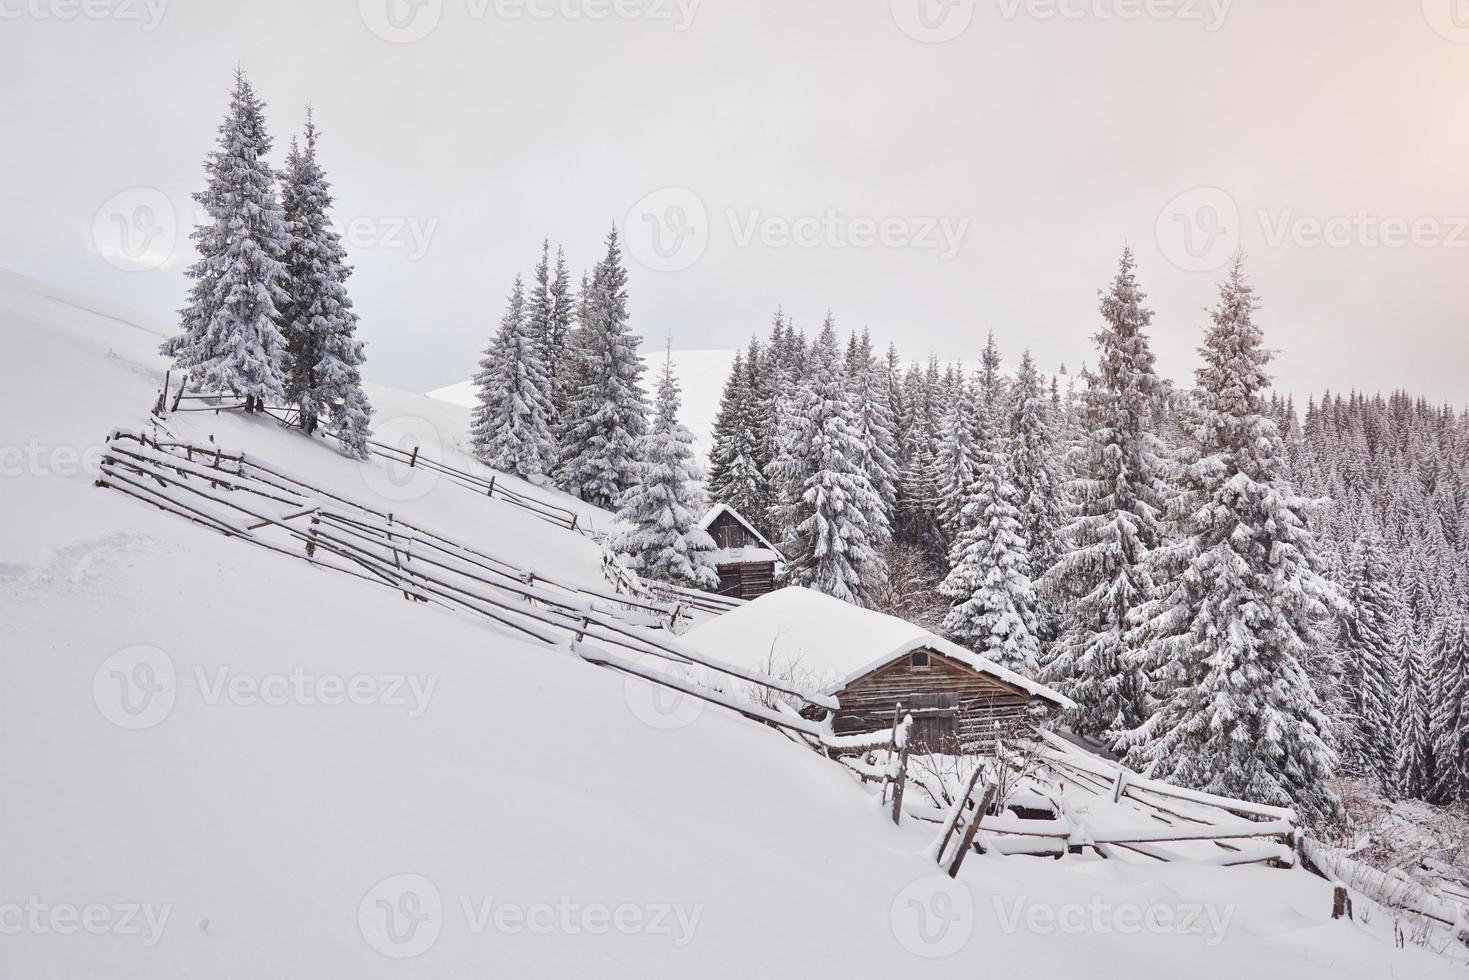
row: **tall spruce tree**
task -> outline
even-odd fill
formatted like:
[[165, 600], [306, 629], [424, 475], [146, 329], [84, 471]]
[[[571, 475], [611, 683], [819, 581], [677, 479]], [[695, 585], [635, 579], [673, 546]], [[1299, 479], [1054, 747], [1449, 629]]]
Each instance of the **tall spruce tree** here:
[[843, 374], [842, 354], [832, 319], [829, 315], [810, 354], [809, 373], [783, 422], [776, 468], [783, 485], [801, 488], [788, 517], [795, 531], [785, 551], [790, 581], [858, 605], [871, 605], [873, 594], [887, 576], [880, 550], [890, 538], [882, 501], [859, 463], [862, 453], [855, 412]]
[[942, 532], [945, 549], [949, 548], [968, 526], [964, 513], [985, 455], [988, 438], [986, 427], [982, 421], [984, 409], [979, 386], [968, 385], [961, 374], [956, 374], [953, 393], [942, 402], [934, 464], [938, 475], [937, 523]]
[[181, 312], [182, 333], [163, 343], [162, 352], [173, 357], [175, 368], [186, 372], [192, 389], [244, 397], [246, 411], [257, 411], [284, 395], [285, 341], [277, 324], [278, 305], [287, 299], [282, 287], [287, 231], [276, 188], [276, 176], [266, 159], [273, 143], [265, 126], [264, 107], [242, 70], [237, 69], [229, 109], [219, 129], [218, 144], [206, 160], [207, 188], [193, 196], [206, 218], [191, 234], [201, 257], [185, 273], [193, 282], [187, 304]]
[[1023, 355], [1014, 384], [1009, 424], [1010, 474], [1016, 490], [1021, 532], [1031, 564], [1033, 578], [1041, 577], [1054, 563], [1059, 551], [1057, 537], [1062, 523], [1061, 476], [1052, 406], [1029, 350]]
[[1430, 735], [1435, 763], [1434, 778], [1428, 797], [1431, 802], [1442, 803], [1469, 802], [1469, 617], [1465, 613], [1462, 596], [1450, 594], [1445, 599], [1454, 606], [1446, 615], [1435, 622], [1427, 644], [1426, 656], [1432, 672], [1432, 707]]
[[1394, 676], [1394, 601], [1383, 544], [1375, 527], [1368, 526], [1354, 550], [1347, 576], [1347, 598], [1352, 608], [1344, 615], [1341, 643], [1344, 674], [1343, 690], [1350, 699], [1350, 726], [1341, 734], [1346, 759], [1355, 772], [1373, 778], [1384, 792], [1393, 786], [1396, 767], [1393, 748], [1394, 716], [1392, 691]]
[[556, 458], [556, 444], [551, 428], [552, 409], [550, 380], [534, 337], [522, 278], [517, 276], [500, 326], [480, 364], [480, 372], [476, 377], [477, 405], [471, 420], [471, 434], [476, 454], [487, 466], [525, 478], [538, 480], [550, 472]]
[[639, 574], [651, 579], [699, 589], [717, 589], [719, 577], [712, 557], [716, 543], [699, 524], [700, 515], [694, 485], [702, 473], [693, 460], [693, 435], [679, 422], [680, 394], [670, 356], [666, 357], [658, 388], [656, 413], [650, 431], [641, 438], [641, 478], [624, 493], [618, 518], [630, 528], [616, 538], [614, 546]]
[[640, 479], [639, 444], [648, 427], [646, 399], [639, 383], [645, 367], [638, 352], [641, 340], [629, 327], [627, 307], [627, 279], [615, 224], [607, 237], [607, 253], [595, 269], [588, 286], [573, 354], [576, 360], [566, 410], [562, 419], [562, 443], [557, 478], [561, 487], [595, 506], [616, 509], [624, 493]]
[[884, 375], [874, 355], [868, 330], [864, 329], [859, 340], [855, 335], [849, 353], [847, 380], [855, 411], [860, 454], [859, 465], [882, 500], [884, 516], [890, 528], [895, 516], [899, 475], [895, 457], [897, 449]]
[[1436, 785], [1436, 765], [1433, 741], [1433, 685], [1423, 644], [1409, 611], [1400, 602], [1395, 647], [1396, 687], [1394, 705], [1394, 730], [1397, 736], [1394, 747], [1395, 779], [1394, 786], [1398, 796], [1427, 800]]
[[1124, 739], [1131, 765], [1147, 768], [1157, 777], [1201, 790], [1295, 808], [1309, 820], [1334, 817], [1340, 805], [1327, 783], [1336, 761], [1331, 730], [1302, 664], [1329, 612], [1345, 605], [1335, 587], [1318, 574], [1314, 538], [1305, 521], [1307, 502], [1296, 495], [1285, 478], [1284, 445], [1274, 422], [1266, 416], [1269, 353], [1254, 319], [1257, 302], [1238, 255], [1224, 284], [1201, 350], [1205, 364], [1197, 372], [1195, 411], [1188, 425], [1199, 455], [1186, 477], [1200, 504], [1187, 525], [1194, 543], [1178, 602], [1156, 615], [1143, 653], [1153, 669], [1158, 710]]
[[1117, 275], [1100, 303], [1104, 326], [1094, 337], [1099, 352], [1098, 368], [1084, 393], [1085, 437], [1076, 462], [1078, 476], [1065, 487], [1073, 508], [1060, 536], [1062, 554], [1041, 580], [1042, 590], [1063, 609], [1068, 621], [1042, 666], [1042, 678], [1065, 692], [1078, 706], [1067, 718], [1074, 732], [1107, 738], [1138, 726], [1147, 711], [1146, 679], [1140, 666], [1129, 662], [1127, 634], [1134, 609], [1147, 598], [1152, 587], [1145, 565], [1148, 553], [1159, 544], [1159, 443], [1149, 428], [1160, 386], [1146, 332], [1153, 315], [1137, 282], [1133, 252], [1124, 248]]
[[1028, 673], [1035, 671], [1039, 647], [1039, 630], [1034, 613], [1035, 600], [1014, 485], [1009, 481], [1003, 455], [988, 452], [979, 467], [969, 500], [963, 512], [965, 528], [954, 543], [950, 558], [951, 570], [938, 590], [952, 604], [942, 629], [951, 639], [1010, 669]]
[[729, 505], [749, 520], [763, 521], [768, 501], [766, 478], [760, 463], [761, 429], [750, 372], [747, 367], [744, 352], [737, 352], [722, 394], [720, 406], [714, 424], [707, 489], [711, 500]]
[[316, 156], [318, 133], [308, 108], [304, 147], [293, 137], [283, 177], [282, 201], [287, 240], [284, 267], [284, 297], [277, 310], [278, 324], [287, 346], [285, 397], [299, 408], [300, 424], [307, 433], [313, 432], [323, 417], [332, 425], [344, 453], [355, 458], [367, 458], [372, 410], [361, 384], [360, 366], [366, 361], [362, 342], [355, 338], [358, 320], [344, 284], [351, 273], [339, 236], [327, 217], [332, 201], [329, 184]]

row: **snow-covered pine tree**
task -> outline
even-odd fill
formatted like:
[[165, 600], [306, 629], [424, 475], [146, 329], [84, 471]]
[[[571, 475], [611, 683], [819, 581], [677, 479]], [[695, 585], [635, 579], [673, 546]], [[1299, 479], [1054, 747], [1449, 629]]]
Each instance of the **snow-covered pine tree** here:
[[1341, 688], [1350, 700], [1350, 728], [1340, 733], [1345, 760], [1354, 772], [1373, 778], [1384, 792], [1390, 790], [1394, 782], [1394, 709], [1392, 691], [1394, 676], [1394, 600], [1382, 539], [1375, 526], [1368, 525], [1353, 551], [1346, 582], [1350, 610], [1344, 615], [1340, 649], [1344, 676]]
[[854, 336], [847, 369], [847, 381], [854, 405], [861, 454], [859, 464], [881, 499], [887, 524], [891, 527], [895, 513], [899, 474], [895, 460], [897, 449], [884, 374], [873, 353], [869, 331], [865, 327], [859, 338]]
[[1394, 788], [1397, 796], [1425, 800], [1432, 794], [1436, 779], [1436, 765], [1433, 742], [1433, 684], [1428, 661], [1410, 611], [1400, 602], [1397, 617], [1397, 635], [1395, 639], [1395, 699], [1394, 703], [1395, 759]]
[[278, 305], [278, 325], [287, 346], [285, 397], [299, 408], [302, 429], [311, 434], [324, 417], [334, 429], [343, 453], [355, 458], [367, 459], [372, 409], [362, 388], [360, 369], [365, 360], [362, 342], [355, 337], [358, 320], [344, 284], [351, 273], [339, 236], [327, 217], [332, 201], [329, 184], [316, 156], [318, 133], [308, 107], [304, 148], [294, 137], [283, 176], [282, 203], [288, 238], [284, 266], [284, 298]]
[[761, 520], [768, 503], [766, 478], [759, 462], [761, 433], [751, 380], [743, 352], [737, 352], [724, 388], [714, 426], [707, 489], [711, 500], [727, 504], [742, 515], [753, 514]]
[[1104, 327], [1094, 336], [1100, 359], [1084, 394], [1084, 436], [1075, 463], [1077, 476], [1065, 486], [1071, 512], [1060, 536], [1062, 554], [1040, 582], [1041, 592], [1063, 612], [1068, 622], [1042, 664], [1042, 678], [1071, 697], [1078, 706], [1067, 719], [1074, 732], [1099, 737], [1136, 728], [1146, 712], [1146, 679], [1141, 669], [1124, 662], [1132, 611], [1147, 597], [1152, 587], [1144, 565], [1148, 552], [1159, 544], [1159, 444], [1148, 428], [1159, 386], [1146, 331], [1153, 315], [1137, 282], [1133, 252], [1126, 248], [1109, 291], [1101, 299]]
[[880, 550], [890, 537], [882, 502], [859, 463], [862, 453], [854, 408], [843, 375], [842, 355], [833, 321], [829, 315], [809, 356], [808, 377], [784, 422], [777, 466], [787, 486], [798, 482], [801, 489], [790, 519], [796, 531], [786, 550], [790, 581], [858, 605], [871, 605], [872, 594], [887, 576]]
[[615, 539], [614, 547], [640, 575], [655, 580], [701, 589], [717, 589], [719, 577], [712, 557], [716, 542], [699, 525], [700, 516], [694, 485], [702, 473], [693, 460], [693, 435], [679, 422], [680, 394], [670, 356], [666, 357], [658, 388], [656, 413], [650, 431], [641, 438], [641, 478], [624, 493], [618, 517], [629, 528]]
[[988, 427], [978, 385], [966, 384], [961, 372], [956, 378], [952, 395], [943, 399], [940, 409], [942, 413], [938, 428], [938, 447], [935, 454], [935, 467], [938, 474], [938, 500], [936, 518], [947, 550], [968, 526], [967, 519], [963, 517], [989, 441]]
[[549, 238], [543, 238], [542, 251], [534, 272], [534, 282], [528, 293], [525, 303], [525, 332], [536, 347], [542, 363], [551, 375], [550, 366], [557, 351], [553, 336], [552, 318], [555, 312], [555, 298], [552, 292], [552, 276], [549, 251]]
[[550, 381], [541, 358], [540, 349], [532, 335], [522, 277], [517, 275], [501, 324], [480, 363], [480, 372], [476, 377], [477, 405], [471, 420], [471, 435], [477, 457], [490, 467], [528, 479], [540, 479], [550, 471], [556, 459], [556, 443], [550, 425], [553, 410], [550, 397]]
[[1013, 388], [1009, 425], [1010, 478], [1016, 489], [1021, 531], [1031, 563], [1031, 578], [1039, 578], [1055, 563], [1059, 550], [1057, 538], [1062, 521], [1061, 465], [1057, 449], [1053, 407], [1028, 349], [1022, 357]]
[[1434, 780], [1428, 796], [1429, 801], [1442, 804], [1469, 802], [1469, 619], [1463, 607], [1463, 596], [1450, 594], [1444, 598], [1454, 606], [1447, 615], [1437, 620], [1429, 637], [1426, 659], [1430, 666], [1432, 709], [1430, 735], [1435, 763]]
[[567, 407], [562, 419], [562, 443], [557, 478], [561, 487], [595, 506], [616, 509], [625, 491], [639, 481], [641, 468], [637, 456], [641, 438], [648, 430], [646, 399], [639, 383], [645, 367], [637, 350], [642, 340], [628, 328], [626, 276], [615, 224], [607, 237], [607, 253], [595, 269], [587, 290], [574, 354], [576, 361]]
[[976, 395], [985, 442], [979, 446], [981, 451], [992, 449], [991, 440], [997, 440], [1000, 436], [996, 422], [1006, 415], [1005, 405], [1008, 393], [1006, 380], [1001, 372], [1001, 357], [993, 332], [989, 331], [986, 344], [981, 356], [981, 363], [976, 382]]
[[1281, 436], [1264, 411], [1270, 354], [1253, 319], [1257, 302], [1238, 255], [1225, 282], [1201, 351], [1205, 363], [1197, 372], [1194, 416], [1187, 422], [1199, 456], [1187, 475], [1200, 504], [1187, 526], [1194, 541], [1178, 602], [1155, 617], [1149, 643], [1169, 655], [1151, 658], [1158, 709], [1123, 740], [1131, 766], [1148, 769], [1158, 778], [1205, 791], [1277, 805], [1291, 805], [1309, 821], [1335, 816], [1340, 805], [1327, 783], [1336, 761], [1331, 730], [1302, 664], [1326, 615], [1345, 604], [1334, 586], [1318, 574], [1314, 538], [1305, 521], [1306, 502], [1287, 484]]
[[951, 570], [938, 589], [952, 604], [942, 629], [951, 639], [1008, 668], [1032, 674], [1037, 666], [1039, 631], [1034, 613], [1035, 599], [1016, 501], [1017, 491], [1007, 476], [1003, 455], [987, 453], [980, 465], [963, 516], [965, 528], [955, 541], [950, 556]]
[[193, 390], [242, 395], [247, 412], [259, 410], [284, 396], [285, 342], [276, 323], [277, 305], [286, 299], [282, 289], [287, 233], [276, 187], [276, 175], [265, 159], [273, 143], [266, 130], [263, 103], [256, 95], [242, 70], [237, 69], [229, 109], [219, 129], [218, 145], [206, 159], [207, 187], [193, 197], [207, 219], [191, 232], [200, 256], [185, 274], [193, 281], [188, 302], [181, 312], [181, 334], [165, 342], [161, 350], [174, 358], [174, 368], [186, 372]]

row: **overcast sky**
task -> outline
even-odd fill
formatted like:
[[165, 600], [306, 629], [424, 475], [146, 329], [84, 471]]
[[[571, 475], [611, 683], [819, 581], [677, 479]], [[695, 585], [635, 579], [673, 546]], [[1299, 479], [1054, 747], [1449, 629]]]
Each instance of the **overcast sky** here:
[[1434, 398], [1468, 404], [1469, 178], [1469, 2], [1456, 0], [658, 0], [0, 0], [1, 265], [170, 319], [184, 297], [192, 203], [238, 61], [267, 101], [278, 163], [310, 100], [356, 272], [351, 285], [369, 347], [368, 379], [424, 391], [468, 376], [518, 272], [531, 273], [543, 235], [564, 244], [575, 275], [597, 260], [609, 225], [627, 226], [633, 324], [657, 347], [729, 347], [766, 328], [778, 303], [810, 332], [830, 306], [842, 328], [867, 327], [910, 357], [973, 358], [991, 329], [1009, 357], [1028, 345], [1047, 368], [1088, 359], [1097, 301], [1125, 240], [1134, 246], [1156, 313], [1154, 340], [1164, 374], [1187, 381], [1219, 266], [1237, 243], [1247, 251], [1282, 386], [1297, 391], [1404, 386]]

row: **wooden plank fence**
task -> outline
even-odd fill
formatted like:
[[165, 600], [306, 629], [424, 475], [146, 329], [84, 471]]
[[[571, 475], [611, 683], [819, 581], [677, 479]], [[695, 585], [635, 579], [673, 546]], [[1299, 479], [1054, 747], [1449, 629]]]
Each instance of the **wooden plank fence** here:
[[[110, 436], [97, 482], [225, 535], [398, 591], [408, 599], [472, 611], [515, 633], [551, 645], [569, 646], [587, 661], [720, 704], [760, 722], [819, 739], [830, 736], [830, 715], [840, 707], [835, 697], [806, 691], [793, 683], [709, 658], [649, 627], [650, 614], [671, 615], [666, 606], [555, 581], [461, 543], [307, 483], [250, 455], [120, 430]], [[823, 723], [766, 707], [727, 691], [745, 684], [790, 697], [828, 719]], [[650, 669], [643, 658], [666, 664], [666, 669]]]

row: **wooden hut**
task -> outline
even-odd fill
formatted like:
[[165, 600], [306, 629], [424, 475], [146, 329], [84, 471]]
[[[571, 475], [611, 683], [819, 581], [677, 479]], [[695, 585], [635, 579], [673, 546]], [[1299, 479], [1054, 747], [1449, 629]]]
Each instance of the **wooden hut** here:
[[928, 752], [986, 751], [995, 740], [1029, 736], [1072, 703], [1063, 695], [904, 620], [854, 606], [804, 588], [787, 588], [772, 593], [695, 628], [683, 636], [683, 642], [716, 659], [774, 675], [791, 677], [819, 692], [836, 696], [841, 705], [832, 722], [838, 736], [890, 729], [898, 712], [914, 715], [915, 748]]
[[718, 504], [703, 517], [701, 525], [714, 539], [717, 550], [714, 556], [719, 578], [718, 594], [749, 600], [773, 591], [775, 587], [776, 564], [783, 560], [778, 550], [744, 517], [728, 505]]

